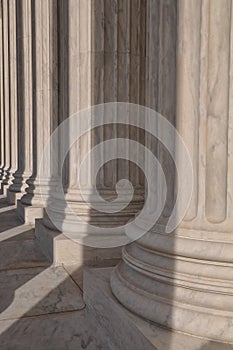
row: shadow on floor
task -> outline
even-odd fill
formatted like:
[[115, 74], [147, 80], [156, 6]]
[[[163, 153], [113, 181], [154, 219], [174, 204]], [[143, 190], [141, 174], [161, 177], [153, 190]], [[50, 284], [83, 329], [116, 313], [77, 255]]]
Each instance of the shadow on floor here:
[[[88, 327], [84, 310], [85, 306], [82, 296], [82, 292], [77, 282], [72, 279], [64, 267], [53, 267], [46, 259], [37, 246], [34, 235], [34, 229], [21, 223], [16, 217], [15, 210], [7, 205], [6, 199], [1, 198], [0, 206], [9, 210], [0, 213], [0, 337], [0, 350], [19, 350], [30, 349], [34, 350], [69, 349], [107, 349], [96, 342]], [[74, 270], [74, 276], [81, 281], [82, 277], [82, 268]]]
[[218, 343], [210, 341], [207, 343], [199, 349], [197, 350], [231, 350], [233, 349], [233, 345], [228, 344]]

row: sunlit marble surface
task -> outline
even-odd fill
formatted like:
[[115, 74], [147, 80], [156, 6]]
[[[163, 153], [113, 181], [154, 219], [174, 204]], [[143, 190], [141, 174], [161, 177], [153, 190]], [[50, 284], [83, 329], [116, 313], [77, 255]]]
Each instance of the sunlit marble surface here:
[[63, 267], [51, 267], [46, 269], [40, 268], [33, 268], [5, 271], [0, 272], [0, 312], [1, 310], [0, 320], [14, 318], [60, 312], [66, 311], [79, 310], [83, 309], [85, 306], [81, 296], [80, 289], [69, 276]]
[[[80, 286], [82, 281], [82, 271], [74, 267], [53, 267], [45, 258], [36, 243], [34, 235], [34, 229], [28, 225], [24, 225], [16, 218], [15, 207], [7, 205], [5, 197], [0, 195], [0, 350], [48, 350], [57, 349], [64, 350], [81, 349], [96, 350], [101, 349], [106, 350], [110, 348], [99, 344], [90, 330], [86, 314]], [[69, 271], [80, 278], [73, 278]]]
[[143, 349], [150, 350], [181, 350], [185, 349], [190, 350], [233, 350], [233, 345], [211, 341], [177, 332], [172, 332], [166, 329], [162, 328], [151, 322], [148, 322], [130, 312], [119, 303], [112, 293], [110, 287], [110, 278], [113, 268], [101, 268], [96, 269], [88, 269], [84, 271], [84, 284], [83, 291], [89, 317], [90, 321], [93, 325], [93, 329], [98, 323], [98, 336], [103, 342], [106, 337], [110, 336], [113, 343], [112, 349], [130, 349], [139, 350]]

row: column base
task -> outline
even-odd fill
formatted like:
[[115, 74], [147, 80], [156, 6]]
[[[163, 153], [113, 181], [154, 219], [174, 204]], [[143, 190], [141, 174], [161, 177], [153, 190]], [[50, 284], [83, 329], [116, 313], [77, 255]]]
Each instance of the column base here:
[[[132, 312], [143, 318], [172, 330], [211, 340], [215, 342], [233, 344], [233, 285], [232, 281], [233, 265], [227, 251], [233, 248], [230, 239], [224, 244], [228, 246], [224, 251], [224, 245], [217, 241], [201, 242], [196, 239], [189, 242], [189, 256], [173, 254], [181, 248], [179, 241], [170, 235], [164, 238], [164, 242], [167, 241], [167, 245], [159, 245], [159, 235], [155, 235], [158, 245], [157, 251], [135, 243], [123, 248], [123, 260], [114, 271], [111, 277], [111, 285], [112, 291], [120, 303]], [[213, 248], [211, 253], [203, 248], [205, 242], [212, 244]], [[208, 259], [214, 249], [220, 249], [214, 260]], [[161, 251], [171, 248], [168, 242], [174, 240], [174, 251]], [[189, 257], [193, 254], [197, 255], [199, 251], [199, 258]], [[202, 249], [197, 249], [202, 242]], [[146, 242], [146, 235], [144, 239], [141, 244]]]
[[23, 193], [19, 192], [15, 192], [11, 191], [8, 187], [6, 195], [7, 197], [7, 203], [10, 205], [14, 205], [16, 204], [18, 200], [20, 200], [23, 195]]
[[1, 183], [1, 194], [5, 196], [7, 196], [7, 191], [9, 187], [9, 185], [4, 183]]
[[126, 350], [130, 349], [139, 350], [143, 349], [150, 350], [181, 350], [185, 349], [194, 350], [200, 349], [211, 350], [225, 350], [230, 349], [230, 344], [215, 342], [178, 332], [173, 331], [160, 327], [154, 323], [150, 323], [132, 313], [126, 309], [116, 300], [111, 291], [110, 284], [110, 276], [115, 268], [99, 268], [97, 269], [84, 269], [84, 298], [87, 308], [87, 315], [93, 332], [97, 332], [98, 338], [106, 345], [113, 350], [118, 349]]
[[19, 199], [17, 202], [17, 208], [16, 212], [18, 217], [23, 223], [33, 225], [34, 227], [35, 223], [35, 219], [39, 218], [43, 218], [44, 207], [36, 207], [31, 205], [27, 205], [23, 204]]
[[36, 220], [35, 229], [35, 233], [37, 241], [46, 257], [55, 265], [79, 265], [110, 266], [116, 265], [120, 260], [122, 256], [122, 247], [110, 248], [95, 248], [83, 245], [73, 241], [65, 236], [65, 234], [58, 232], [60, 231], [53, 230], [45, 226], [42, 219]]

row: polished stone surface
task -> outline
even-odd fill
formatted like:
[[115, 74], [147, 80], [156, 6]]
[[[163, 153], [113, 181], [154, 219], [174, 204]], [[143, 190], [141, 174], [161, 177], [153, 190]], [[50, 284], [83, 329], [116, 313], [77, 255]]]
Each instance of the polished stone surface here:
[[31, 226], [35, 226], [35, 219], [38, 218], [42, 218], [43, 216], [43, 211], [44, 211], [43, 207], [35, 206], [29, 204], [27, 205], [26, 203], [26, 205], [21, 202], [21, 200], [18, 200], [17, 203], [17, 215], [18, 217], [23, 223], [33, 225]]
[[64, 264], [69, 266], [75, 265], [80, 267], [84, 265], [95, 266], [112, 266], [117, 264], [120, 260], [122, 256], [121, 247], [116, 247], [107, 249], [105, 248], [97, 248], [75, 242], [64, 234], [59, 232], [60, 231], [50, 229], [44, 225], [43, 220], [36, 220], [35, 229], [36, 240], [41, 250], [47, 258], [51, 262], [56, 265]]
[[89, 324], [87, 323], [86, 316], [84, 311], [74, 311], [72, 312], [66, 312], [44, 316], [17, 319], [4, 321], [0, 321], [0, 348], [3, 350], [54, 350], [79, 350], [83, 349], [90, 350], [111, 350], [111, 348], [106, 345], [102, 345], [95, 339], [95, 335], [90, 332]]
[[82, 271], [79, 266], [65, 267], [53, 267], [42, 253], [36, 243], [34, 229], [29, 225], [22, 224], [17, 218], [14, 207], [7, 204], [5, 196], [0, 196], [0, 203], [0, 302], [0, 350], [32, 350], [71, 349], [106, 350], [110, 348], [101, 344], [92, 333], [85, 312], [85, 304], [82, 297], [81, 285], [82, 281]]
[[106, 337], [110, 337], [112, 344], [112, 349], [130, 349], [139, 350], [143, 349], [172, 350], [181, 350], [185, 349], [192, 350], [233, 350], [233, 344], [226, 344], [219, 342], [215, 342], [188, 335], [178, 332], [172, 332], [166, 329], [162, 328], [151, 322], [146, 321], [127, 310], [119, 303], [112, 293], [110, 287], [110, 279], [113, 269], [111, 268], [86, 269], [84, 272], [84, 286], [83, 290], [85, 303], [86, 301], [88, 315], [90, 320], [93, 324], [93, 330], [96, 324], [102, 325], [98, 330], [98, 336], [103, 342]]
[[26, 225], [21, 223], [16, 214], [16, 207], [13, 205], [9, 205], [5, 197], [1, 195], [0, 200], [0, 257], [1, 255], [0, 264], [0, 271], [3, 270], [21, 268], [28, 267], [49, 266], [50, 264], [36, 243], [35, 237], [34, 230], [31, 225]]
[[[43, 106], [36, 95], [37, 110], [41, 113], [45, 126], [42, 133], [44, 141], [48, 135], [48, 131], [57, 116], [62, 123], [68, 117], [94, 105], [109, 102], [117, 102], [144, 103], [146, 98], [145, 82], [147, 73], [146, 66], [146, 2], [142, 0], [116, 1], [83, 1], [71, 0], [66, 2], [57, 3], [63, 16], [57, 17], [56, 6], [49, 7], [37, 6], [35, 24], [40, 42], [36, 44], [40, 53], [40, 46], [50, 46], [50, 55], [45, 53], [39, 58], [38, 69], [41, 79], [36, 80], [36, 85], [40, 85], [41, 94], [46, 96], [47, 105]], [[90, 256], [99, 258], [108, 259], [108, 253], [103, 250], [88, 252], [82, 255], [82, 249], [71, 240], [62, 242], [55, 238], [50, 230], [56, 226], [65, 235], [74, 233], [82, 238], [89, 228], [88, 224], [95, 226], [117, 227], [124, 224], [135, 215], [142, 206], [144, 201], [144, 177], [139, 175], [139, 169], [131, 162], [123, 162], [116, 160], [105, 165], [95, 178], [93, 164], [85, 165], [85, 175], [81, 176], [80, 183], [78, 178], [79, 168], [86, 154], [92, 147], [113, 136], [127, 137], [131, 132], [129, 126], [121, 127], [110, 125], [101, 126], [93, 132], [86, 133], [76, 142], [70, 146], [70, 152], [64, 163], [63, 179], [66, 204], [66, 211], [63, 202], [63, 196], [57, 191], [51, 191], [47, 205], [47, 213], [53, 216], [53, 224], [45, 215], [44, 224], [48, 233], [41, 235], [39, 242], [42, 247], [52, 247], [54, 255], [52, 260], [72, 264], [76, 262], [82, 257]], [[135, 195], [130, 203], [127, 202], [121, 213], [110, 212], [107, 216], [104, 212], [92, 210], [81, 194], [80, 187], [85, 187], [88, 193], [93, 194], [91, 201], [101, 204], [94, 191], [96, 183], [100, 192], [105, 194], [105, 198], [110, 202], [115, 195], [116, 182], [128, 176], [135, 187]], [[69, 130], [64, 138], [60, 136], [59, 141], [62, 155], [62, 146], [69, 144], [71, 137], [72, 123]], [[53, 17], [53, 28], [58, 26], [58, 37], [51, 38], [53, 31], [49, 29], [49, 16]], [[52, 90], [56, 88], [58, 83], [58, 112], [56, 102], [57, 95], [47, 93], [48, 88]], [[103, 112], [100, 118], [103, 124], [108, 121], [108, 113]], [[102, 234], [97, 231], [95, 240], [102, 239]], [[133, 136], [139, 141], [140, 135], [138, 130]], [[78, 212], [83, 214], [81, 222], [77, 217]], [[58, 66], [59, 73], [57, 78], [57, 58], [61, 66]], [[43, 73], [43, 63], [46, 67], [47, 75]], [[43, 18], [42, 22], [38, 21], [36, 16]], [[40, 36], [40, 30], [48, 34]], [[58, 48], [54, 47], [58, 38]], [[122, 254], [118, 248], [118, 257]], [[105, 247], [101, 242], [98, 247]], [[40, 27], [44, 20], [44, 25], [42, 29]], [[57, 111], [53, 116], [51, 111]], [[109, 254], [117, 256], [114, 252]], [[48, 166], [43, 169], [48, 171]], [[71, 212], [68, 206], [72, 206]], [[48, 81], [52, 82], [49, 87]], [[70, 254], [65, 253], [69, 250]]]
[[[3, 194], [8, 194], [8, 203], [14, 203], [19, 195], [18, 216], [26, 223], [22, 226], [15, 217], [15, 208], [6, 206], [0, 197], [0, 260], [1, 294], [15, 288], [16, 292], [3, 297], [3, 317], [19, 317], [30, 312], [34, 300], [32, 315], [49, 312], [58, 313], [64, 308], [71, 312], [79, 300], [66, 297], [80, 281], [82, 265], [105, 261], [112, 263], [121, 257], [120, 248], [112, 251], [89, 249], [65, 239], [66, 235], [76, 233], [86, 243], [92, 237], [88, 223], [117, 227], [135, 216], [144, 203], [144, 178], [130, 162], [122, 163], [114, 153], [114, 161], [104, 165], [95, 177], [93, 163], [88, 161], [79, 182], [79, 170], [84, 156], [97, 144], [114, 137], [131, 138], [133, 131], [126, 125], [101, 127], [83, 135], [71, 148], [63, 164], [62, 157], [62, 146], [71, 139], [73, 129], [70, 121], [67, 133], [59, 133], [59, 146], [40, 162], [44, 147], [55, 127], [80, 110], [97, 104], [119, 101], [149, 106], [160, 113], [177, 128], [188, 149], [193, 170], [192, 196], [184, 216], [173, 234], [166, 237], [163, 233], [177, 197], [179, 215], [180, 200], [177, 180], [183, 167], [182, 156], [178, 145], [171, 140], [178, 161], [177, 174], [166, 146], [144, 133], [136, 132], [133, 138], [151, 149], [163, 168], [168, 189], [164, 208], [158, 223], [144, 237], [123, 249], [123, 260], [111, 277], [111, 289], [120, 304], [141, 317], [165, 327], [215, 341], [233, 343], [233, 214], [233, 59], [233, 0], [172, 0], [168, 1], [146, 0], [76, 0], [62, 1], [0, 0], [0, 177]], [[134, 186], [136, 196], [121, 212], [108, 214], [91, 209], [80, 193], [80, 183], [86, 188], [90, 203], [100, 199], [93, 192], [95, 184], [110, 202], [115, 195], [117, 180], [128, 178]], [[148, 347], [148, 336], [140, 340], [135, 330], [132, 340], [127, 338], [127, 348], [134, 346]], [[53, 186], [60, 176], [63, 182], [66, 204]], [[154, 171], [153, 184], [160, 192], [155, 204], [161, 204], [160, 181]], [[117, 344], [119, 336], [113, 332], [120, 324], [115, 320], [111, 332], [112, 340]], [[99, 291], [91, 285], [90, 294], [95, 305]], [[219, 346], [206, 340], [196, 346], [202, 348]], [[46, 214], [54, 214], [57, 232]], [[35, 240], [33, 226], [36, 217], [44, 218], [37, 223]], [[104, 123], [107, 113], [101, 111], [100, 121]], [[94, 242], [103, 242], [98, 230]], [[79, 120], [74, 128], [76, 136], [80, 127]], [[142, 333], [143, 325], [132, 327]], [[158, 339], [153, 330], [150, 340]], [[124, 190], [122, 204], [128, 198]], [[42, 182], [38, 181], [40, 164]], [[185, 183], [191, 175], [185, 172]], [[125, 330], [131, 328], [125, 319]], [[77, 217], [77, 213], [82, 215], [81, 224]], [[25, 308], [28, 297], [30, 310]], [[67, 204], [75, 210], [69, 213]], [[49, 290], [54, 288], [58, 291], [51, 294]], [[147, 120], [142, 113], [139, 120]], [[48, 267], [53, 263], [61, 267]], [[180, 344], [187, 344], [183, 337]], [[56, 167], [51, 161], [54, 155]], [[130, 156], [130, 147], [125, 148]], [[110, 312], [113, 303], [109, 301]], [[43, 205], [47, 212], [44, 216]]]
[[82, 299], [79, 287], [75, 284], [63, 267], [52, 267], [48, 268], [34, 268], [20, 269], [0, 272], [0, 309], [1, 311], [0, 320], [38, 315], [83, 309], [85, 306]]
[[[182, 0], [164, 2], [151, 2], [152, 23], [159, 24], [159, 34], [158, 57], [160, 52], [163, 59], [168, 41], [176, 59], [175, 75], [176, 87], [175, 104], [166, 88], [166, 76], [171, 83], [173, 77], [166, 60], [162, 60], [158, 74], [161, 84], [158, 89], [161, 93], [165, 108], [169, 105], [175, 116], [175, 125], [189, 152], [192, 168], [190, 172], [185, 168], [185, 181], [190, 181], [188, 186], [192, 191], [190, 200], [186, 206], [184, 215], [170, 234], [166, 234], [167, 221], [171, 219], [171, 209], [175, 211], [171, 193], [176, 195], [179, 209], [175, 213], [178, 218], [182, 204], [179, 195], [187, 194], [183, 186], [179, 186], [175, 180], [176, 176], [170, 176], [172, 168], [161, 156], [160, 162], [163, 167], [167, 183], [170, 183], [170, 196], [158, 221], [150, 231], [131, 245], [123, 248], [123, 261], [114, 272], [110, 282], [113, 293], [120, 303], [139, 316], [168, 328], [219, 342], [233, 343], [233, 262], [232, 258], [233, 244], [233, 188], [232, 184], [233, 146], [232, 128], [233, 122], [232, 65], [233, 41], [232, 0]], [[173, 145], [178, 158], [177, 173], [180, 179], [184, 164], [179, 146]], [[167, 33], [174, 33], [173, 40], [169, 41]], [[155, 179], [156, 186], [160, 189], [160, 182]], [[148, 35], [156, 30], [154, 25]], [[171, 115], [162, 113], [167, 119]], [[158, 3], [158, 11], [153, 5]], [[194, 178], [191, 182], [191, 171]], [[162, 202], [159, 198], [157, 206]], [[168, 58], [173, 53], [169, 51]], [[167, 133], [164, 128], [161, 133]], [[174, 13], [170, 12], [174, 6]], [[158, 20], [155, 13], [159, 13]], [[156, 56], [152, 50], [152, 57]]]

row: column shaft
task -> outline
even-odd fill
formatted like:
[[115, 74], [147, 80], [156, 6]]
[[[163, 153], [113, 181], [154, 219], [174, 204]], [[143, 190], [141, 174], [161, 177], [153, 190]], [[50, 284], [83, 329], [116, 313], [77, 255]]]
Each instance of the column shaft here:
[[33, 3], [32, 20], [34, 24], [34, 30], [32, 38], [33, 42], [32, 64], [35, 68], [33, 78], [33, 104], [34, 108], [33, 113], [33, 158], [34, 162], [33, 169], [33, 176], [27, 182], [29, 186], [26, 190], [27, 194], [23, 196], [21, 203], [28, 205], [35, 207], [42, 207], [46, 205], [46, 201], [52, 188], [52, 183], [51, 174], [56, 170], [51, 168], [51, 161], [50, 157], [42, 160], [42, 155], [45, 147], [53, 130], [57, 126], [58, 120], [57, 97], [58, 92], [57, 69], [57, 1], [39, 0]]
[[[145, 1], [140, 0], [132, 1], [109, 1], [71, 0], [59, 2], [59, 62], [59, 117], [61, 122], [83, 109], [105, 102], [127, 102], [145, 104], [146, 53], [145, 48], [146, 33], [145, 28], [146, 14]], [[86, 166], [86, 170], [80, 181], [90, 203], [98, 201], [94, 188], [98, 187], [98, 192], [107, 200], [112, 200], [116, 194], [116, 183], [123, 178], [128, 178], [134, 185], [134, 196], [132, 202], [122, 212], [109, 214], [92, 210], [82, 197], [78, 181], [78, 174], [80, 165], [87, 153], [96, 145], [104, 141], [115, 137], [122, 138], [130, 137], [138, 140], [143, 137], [143, 132], [126, 126], [101, 126], [84, 135], [72, 146], [64, 163], [63, 181], [65, 194], [65, 200], [67, 204], [65, 208], [59, 193], [53, 192], [49, 199], [47, 213], [57, 219], [52, 223], [47, 215], [43, 221], [46, 227], [53, 229], [59, 227], [62, 233], [78, 233], [81, 237], [88, 236], [86, 223], [98, 226], [113, 227], [123, 225], [139, 211], [144, 201], [144, 179], [139, 170], [127, 160], [123, 161], [115, 159], [103, 166], [95, 179], [93, 163], [89, 162]], [[59, 143], [64, 144], [73, 132], [70, 128]], [[103, 122], [109, 120], [104, 111], [100, 117]], [[97, 158], [102, 159], [104, 154], [100, 152]], [[115, 158], [120, 151], [117, 144]], [[77, 218], [77, 214], [82, 216], [82, 223]], [[68, 211], [68, 205], [72, 207], [73, 212]], [[76, 125], [77, 131], [80, 126]]]
[[[13, 176], [12, 183], [7, 191], [7, 199], [9, 204], [15, 204], [16, 200], [16, 196], [14, 192], [12, 193], [11, 188], [14, 187], [15, 173], [18, 168], [18, 106], [18, 96], [17, 63], [17, 43], [16, 20], [16, 0], [8, 1], [9, 7], [9, 58], [10, 70], [9, 74], [10, 84], [10, 117], [11, 123], [10, 127], [11, 141], [11, 169]], [[20, 197], [18, 195], [18, 200]]]
[[27, 0], [23, 0], [19, 2], [16, 1], [17, 25], [17, 60], [18, 64], [17, 68], [18, 82], [18, 92], [19, 100], [18, 98], [19, 118], [19, 143], [20, 147], [19, 152], [19, 168], [17, 172], [14, 190], [24, 190], [26, 186], [26, 180], [32, 175], [33, 163], [32, 155], [33, 147], [33, 130], [32, 126], [33, 108], [32, 73], [32, 34], [31, 11], [31, 1]]
[[11, 132], [10, 134], [11, 129], [10, 110], [10, 73], [9, 50], [9, 17], [8, 10], [9, 12], [8, 4], [8, 0], [3, 0], [2, 3], [2, 38], [3, 60], [3, 114], [4, 124], [3, 122], [4, 128], [4, 172], [2, 184], [4, 193], [11, 183], [12, 179], [11, 160]]
[[[145, 96], [143, 88], [140, 84], [145, 78], [145, 58], [143, 44], [143, 40], [145, 36], [144, 25], [139, 26], [146, 19], [142, 1], [126, 2], [100, 1], [97, 6], [97, 2], [72, 0], [68, 3], [62, 2], [63, 6], [60, 31], [61, 35], [61, 54], [61, 71], [60, 114], [62, 121], [83, 109], [99, 103], [119, 101], [138, 102], [143, 103]], [[65, 183], [66, 200], [74, 202], [74, 195], [78, 211], [82, 210], [84, 220], [91, 221], [90, 209], [81, 196], [78, 184], [78, 172], [80, 163], [88, 151], [98, 143], [115, 136], [124, 137], [130, 136], [130, 129], [126, 125], [124, 128], [108, 126], [98, 128], [83, 136], [70, 150], [66, 173]], [[129, 163], [125, 165], [115, 161], [108, 164], [100, 172], [97, 178], [94, 178], [92, 164], [88, 164], [85, 177], [80, 180], [91, 198], [93, 192], [92, 187], [97, 183], [98, 190], [111, 198], [115, 192], [116, 183], [123, 177], [132, 178], [137, 186], [138, 194], [138, 200], [142, 203], [143, 199], [141, 195], [143, 191], [143, 187]], [[50, 202], [48, 210], [56, 211], [56, 204], [59, 200], [54, 192], [54, 203]], [[64, 229], [72, 226], [69, 218], [61, 217]], [[100, 220], [101, 213], [96, 215], [93, 210], [93, 220]], [[105, 222], [107, 213], [102, 213], [102, 218]], [[73, 216], [73, 226], [78, 225]], [[123, 216], [119, 216], [118, 221], [124, 220]], [[109, 217], [109, 221], [114, 221], [114, 217]], [[137, 203], [134, 210], [138, 210]], [[105, 118], [103, 110], [103, 123]]]
[[[18, 138], [16, 147], [18, 148], [17, 157], [18, 166], [14, 176], [13, 184], [10, 187], [8, 194], [9, 201], [13, 203], [23, 195], [26, 187], [27, 187], [26, 181], [32, 176], [33, 168], [33, 96], [32, 73], [32, 7], [32, 2], [29, 0], [11, 2], [11, 20], [12, 30], [11, 35], [12, 57], [12, 67], [17, 70], [15, 75], [12, 69], [12, 87], [14, 92], [15, 83], [17, 86], [17, 95], [14, 96], [14, 103], [12, 106], [17, 112], [17, 134]], [[14, 55], [16, 55], [16, 68], [14, 65]], [[19, 209], [17, 209], [19, 217], [21, 217]]]
[[[232, 230], [233, 226], [232, 195], [232, 54], [232, 1], [228, 0], [221, 1], [215, 0], [194, 1], [180, 0], [177, 7], [178, 15], [177, 31], [176, 126], [188, 148], [193, 166], [193, 194], [184, 219], [172, 234], [166, 235], [164, 225], [157, 225], [141, 239], [123, 249], [123, 261], [112, 274], [111, 285], [113, 293], [123, 305], [144, 318], [170, 328], [217, 341], [233, 342], [232, 320], [233, 316], [232, 281], [233, 264], [232, 255], [233, 241]], [[161, 45], [166, 45], [164, 39]], [[175, 28], [169, 32], [176, 32]], [[171, 101], [168, 94], [167, 100]]]
[[3, 80], [4, 82], [3, 73], [3, 29], [2, 10], [2, 0], [0, 3], [0, 48], [1, 46], [0, 55], [0, 132], [1, 138], [0, 142], [1, 142], [0, 146], [1, 158], [0, 165], [1, 163], [0, 172], [0, 178], [2, 181], [4, 174], [4, 161], [5, 163], [4, 154], [4, 102], [3, 97], [4, 99], [3, 90]]

